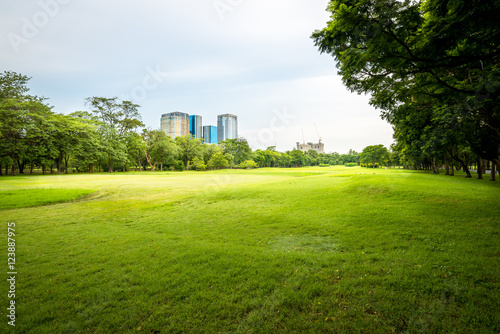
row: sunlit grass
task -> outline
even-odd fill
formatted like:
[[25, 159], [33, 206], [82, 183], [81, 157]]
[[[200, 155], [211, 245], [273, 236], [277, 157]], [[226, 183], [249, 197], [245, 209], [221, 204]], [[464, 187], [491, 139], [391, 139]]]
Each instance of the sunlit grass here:
[[0, 191], [0, 210], [16, 208], [21, 208], [38, 206], [63, 202], [78, 199], [93, 192], [92, 190], [78, 189], [21, 189], [17, 190], [8, 190]]
[[18, 277], [18, 330], [35, 333], [82, 332], [210, 333], [377, 332], [499, 332], [499, 322], [500, 185], [489, 181], [397, 170], [375, 170], [337, 167], [319, 168], [170, 173], [146, 173], [18, 177], [0, 177], [0, 191], [23, 189], [87, 189], [95, 194], [77, 201], [38, 207], [2, 211], [2, 225], [15, 221], [17, 227]]

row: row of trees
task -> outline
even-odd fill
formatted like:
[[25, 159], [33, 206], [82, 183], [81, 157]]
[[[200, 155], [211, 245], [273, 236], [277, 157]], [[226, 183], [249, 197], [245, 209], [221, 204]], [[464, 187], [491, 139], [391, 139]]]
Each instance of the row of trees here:
[[338, 70], [346, 87], [352, 91], [371, 95], [370, 103], [381, 110], [382, 117], [393, 125], [397, 144], [394, 150], [400, 152], [401, 163], [419, 168], [432, 168], [436, 174], [440, 166], [444, 164], [448, 173], [452, 173], [454, 165], [459, 164], [471, 178], [468, 166], [473, 163], [479, 166], [492, 162], [492, 168], [500, 168], [500, 105], [499, 101], [500, 77], [500, 30], [496, 21], [500, 14], [500, 1], [456, 0], [452, 1], [442, 0], [401, 1], [397, 0], [332, 0], [327, 8], [331, 13], [331, 19], [323, 30], [315, 31], [312, 36], [320, 51], [332, 54], [336, 60]]
[[188, 136], [172, 139], [160, 130], [145, 129], [138, 111], [139, 106], [128, 101], [119, 101], [115, 98], [92, 97], [85, 100], [90, 111], [79, 111], [66, 115], [54, 113], [46, 103], [44, 98], [30, 95], [27, 85], [29, 77], [9, 71], [0, 74], [0, 173], [10, 174], [23, 173], [28, 169], [31, 174], [35, 168], [40, 168], [43, 173], [49, 172], [67, 173], [71, 170], [81, 172], [92, 172], [96, 169], [111, 172], [118, 170], [124, 171], [134, 168], [142, 171], [145, 167], [153, 171], [166, 168], [175, 170], [192, 169], [200, 170], [232, 167], [251, 168], [260, 166], [273, 167], [310, 166], [325, 164], [334, 165], [343, 165], [347, 163], [359, 163], [360, 154], [352, 150], [346, 154], [320, 154], [313, 150], [305, 153], [299, 150], [294, 150], [281, 153], [273, 147], [253, 152], [246, 142], [230, 139], [215, 145], [204, 145], [201, 139], [193, 139]]
[[[94, 172], [94, 168], [111, 172], [118, 170], [126, 171], [132, 168], [141, 171], [147, 168], [152, 171], [168, 169], [175, 170], [195, 169], [199, 170], [225, 168], [286, 167], [341, 165], [387, 166], [404, 164], [408, 165], [408, 155], [397, 150], [397, 146], [392, 146], [390, 150], [382, 145], [367, 146], [361, 153], [351, 150], [346, 154], [330, 153], [319, 153], [313, 150], [306, 152], [295, 150], [284, 152], [277, 152], [275, 147], [269, 147], [265, 150], [252, 151], [247, 142], [229, 139], [215, 145], [203, 144], [202, 139], [194, 139], [188, 136], [172, 139], [160, 130], [145, 129], [138, 111], [139, 106], [128, 101], [119, 101], [115, 98], [91, 97], [85, 101], [91, 111], [80, 111], [65, 115], [54, 113], [43, 98], [29, 95], [27, 85], [28, 77], [12, 72], [4, 72], [0, 77], [0, 173], [15, 175], [17, 169], [22, 174], [27, 168], [31, 174], [35, 168], [40, 168], [43, 173], [49, 172], [67, 173], [71, 170], [78, 172]], [[450, 161], [451, 173], [457, 161]]]

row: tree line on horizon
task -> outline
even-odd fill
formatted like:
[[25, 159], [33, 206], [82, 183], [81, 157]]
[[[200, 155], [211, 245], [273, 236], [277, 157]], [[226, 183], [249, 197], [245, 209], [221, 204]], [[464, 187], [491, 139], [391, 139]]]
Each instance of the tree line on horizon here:
[[6, 70], [0, 77], [0, 174], [12, 175], [39, 170], [43, 173], [98, 172], [109, 172], [137, 170], [142, 171], [147, 169], [153, 171], [175, 170], [179, 171], [192, 169], [201, 171], [209, 169], [234, 168], [325, 166], [335, 165], [360, 166], [375, 168], [382, 166], [397, 166], [402, 165], [406, 168], [430, 168], [425, 165], [412, 165], [411, 161], [395, 149], [398, 145], [392, 145], [390, 149], [380, 145], [372, 145], [365, 148], [361, 154], [351, 149], [347, 154], [331, 153], [319, 153], [313, 149], [306, 152], [295, 149], [284, 152], [277, 152], [275, 147], [252, 151], [247, 142], [234, 139], [228, 139], [217, 144], [204, 144], [202, 139], [196, 139], [189, 136], [170, 138], [165, 132], [144, 127], [139, 111], [139, 106], [129, 101], [120, 101], [116, 98], [92, 97], [85, 99], [90, 111], [77, 111], [67, 115], [54, 113], [44, 98], [30, 95], [27, 85], [30, 77]]
[[166, 135], [163, 131], [144, 128], [139, 111], [139, 106], [129, 101], [120, 101], [116, 98], [92, 97], [86, 99], [86, 105], [91, 111], [77, 111], [67, 115], [54, 113], [45, 98], [30, 95], [27, 85], [30, 77], [10, 71], [5, 71], [0, 77], [0, 174], [32, 173], [36, 169], [40, 169], [42, 173], [57, 173], [105, 171], [109, 172], [148, 169], [152, 171], [196, 169], [200, 170], [225, 168], [288, 167], [327, 165], [342, 165], [350, 163], [359, 164], [361, 153], [351, 150], [346, 154], [333, 153], [327, 154], [312, 150], [305, 152], [296, 149], [285, 152], [277, 152], [275, 147], [252, 151], [247, 142], [229, 139], [216, 144], [204, 144], [202, 139], [196, 139], [186, 136], [173, 139]]

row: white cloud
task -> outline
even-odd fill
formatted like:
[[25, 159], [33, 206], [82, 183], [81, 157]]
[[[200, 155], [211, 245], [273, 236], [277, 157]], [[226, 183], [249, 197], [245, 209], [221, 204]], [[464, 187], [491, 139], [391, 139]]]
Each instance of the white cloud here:
[[[215, 9], [213, 0], [171, 0], [167, 1], [145, 0], [119, 0], [102, 1], [90, 0], [86, 1], [70, 1], [60, 9], [41, 30], [15, 53], [6, 37], [7, 32], [21, 31], [23, 17], [32, 18], [40, 9], [38, 2], [8, 2], [0, 14], [0, 29], [4, 33], [0, 41], [0, 60], [6, 70], [12, 70], [34, 77], [30, 83], [33, 93], [47, 96], [57, 112], [68, 112], [84, 108], [83, 99], [90, 96], [126, 96], [142, 85], [147, 69], [159, 67], [170, 75], [164, 81], [148, 91], [144, 99], [140, 101], [143, 118], [147, 126], [158, 127], [160, 114], [174, 110], [179, 110], [203, 115], [205, 124], [215, 124], [217, 113], [238, 113], [240, 134], [256, 138], [259, 132], [268, 129], [274, 110], [286, 108], [297, 117], [274, 137], [279, 149], [290, 149], [301, 139], [303, 127], [308, 141], [316, 140], [315, 122], [328, 151], [346, 152], [350, 148], [361, 150], [364, 146], [381, 143], [388, 145], [392, 142], [390, 126], [380, 119], [377, 111], [368, 105], [368, 98], [348, 92], [337, 77], [333, 59], [327, 55], [320, 55], [310, 38], [314, 29], [323, 27], [328, 19], [327, 0], [220, 0], [234, 8], [226, 12], [222, 21]], [[257, 141], [250, 142], [256, 148], [266, 148]]]

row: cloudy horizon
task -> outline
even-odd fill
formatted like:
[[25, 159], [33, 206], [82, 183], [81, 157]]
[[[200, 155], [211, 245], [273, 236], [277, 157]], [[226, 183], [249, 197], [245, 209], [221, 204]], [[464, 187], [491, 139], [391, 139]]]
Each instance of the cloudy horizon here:
[[310, 37], [313, 31], [324, 27], [329, 18], [326, 0], [263, 1], [227, 0], [112, 1], [45, 0], [20, 2], [3, 1], [0, 24], [2, 35], [0, 40], [2, 71], [10, 70], [32, 77], [28, 85], [34, 94], [47, 97], [55, 112], [68, 113], [78, 110], [87, 110], [85, 99], [92, 96], [117, 97], [139, 104], [143, 121], [147, 127], [159, 129], [161, 114], [176, 111], [203, 116], [203, 125], [216, 125], [217, 115], [228, 113], [238, 115], [240, 135], [246, 138], [254, 150], [276, 145], [279, 151], [291, 150], [299, 141], [316, 142], [321, 136], [326, 152], [346, 153], [351, 149], [358, 151], [369, 145], [383, 144], [388, 147], [393, 142], [391, 125], [381, 119], [378, 111], [368, 104], [369, 97], [350, 92], [343, 86], [331, 56], [319, 53]]

